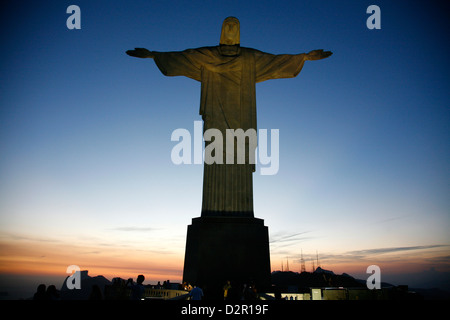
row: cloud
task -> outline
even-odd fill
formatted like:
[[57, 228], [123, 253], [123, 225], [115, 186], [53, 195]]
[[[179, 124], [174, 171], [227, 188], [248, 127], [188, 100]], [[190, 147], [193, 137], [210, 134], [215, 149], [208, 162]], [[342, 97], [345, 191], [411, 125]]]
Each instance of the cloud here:
[[175, 252], [170, 250], [164, 249], [138, 249], [134, 251], [136, 251], [148, 253], [159, 254], [174, 254]]
[[410, 214], [405, 215], [397, 216], [385, 219], [379, 220], [377, 220], [370, 223], [373, 224], [378, 224], [391, 223], [393, 221], [401, 220], [406, 219], [408, 219], [414, 216]]
[[9, 240], [22, 241], [40, 242], [45, 243], [61, 243], [61, 241], [59, 240], [46, 238], [29, 236], [25, 236], [17, 233], [7, 232], [8, 233], [4, 233], [1, 237]]
[[[319, 258], [323, 261], [345, 263], [353, 263], [356, 261], [363, 261], [369, 259], [373, 259], [373, 256], [383, 255], [384, 254], [398, 253], [400, 254], [396, 256], [389, 256], [389, 262], [400, 262], [405, 261], [405, 257], [402, 255], [400, 253], [441, 248], [448, 247], [448, 245], [436, 244], [435, 245], [413, 246], [394, 247], [380, 248], [376, 248], [359, 250], [349, 251], [341, 253], [321, 253]], [[435, 257], [428, 257], [428, 262], [432, 262], [432, 259], [438, 259], [433, 262], [449, 263], [449, 256], [437, 256]]]
[[286, 246], [296, 243], [311, 239], [314, 237], [310, 236], [306, 236], [304, 235], [311, 232], [309, 231], [305, 231], [303, 232], [293, 233], [279, 232], [276, 234], [271, 236], [269, 240], [270, 244], [276, 244], [278, 248], [279, 247]]
[[444, 247], [448, 245], [428, 245], [426, 246], [421, 246], [399, 247], [381, 248], [371, 249], [359, 250], [347, 252], [346, 255], [359, 256], [364, 256], [376, 254], [380, 254], [398, 252], [404, 251], [419, 250], [435, 248]]
[[96, 255], [101, 254], [101, 251], [86, 251], [84, 252], [80, 252], [80, 254], [92, 255]]
[[432, 263], [446, 264], [450, 265], [450, 257], [449, 255], [445, 255], [443, 256], [439, 256], [428, 258], [428, 260]]
[[272, 249], [271, 249], [273, 253], [281, 254], [285, 254], [290, 251], [283, 251], [279, 249], [283, 248], [288, 247], [313, 238], [314, 237], [308, 236], [304, 236], [311, 231], [303, 231], [305, 232], [291, 233], [279, 232], [275, 235], [272, 235], [269, 240]]
[[146, 227], [132, 226], [128, 226], [130, 227], [118, 227], [110, 229], [109, 230], [121, 231], [130, 232], [147, 232], [152, 231], [159, 230], [158, 228]]
[[285, 234], [278, 236], [276, 235], [270, 239], [270, 243], [290, 242], [293, 241], [303, 240], [311, 237], [298, 237], [300, 236], [310, 232], [311, 231], [306, 231], [302, 232], [289, 234]]

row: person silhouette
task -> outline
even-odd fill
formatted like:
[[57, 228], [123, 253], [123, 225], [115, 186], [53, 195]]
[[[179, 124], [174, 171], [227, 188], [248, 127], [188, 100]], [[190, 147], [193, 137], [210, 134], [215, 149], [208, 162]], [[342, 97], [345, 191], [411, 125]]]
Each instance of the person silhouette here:
[[232, 287], [231, 284], [232, 283], [228, 280], [226, 284], [225, 284], [223, 288], [224, 294], [224, 300], [226, 300], [230, 298], [230, 291]]
[[145, 279], [144, 275], [138, 275], [136, 282], [136, 284], [133, 284], [132, 278], [128, 279], [127, 285], [129, 282], [131, 285], [131, 290], [130, 299], [133, 300], [140, 300], [144, 298], [145, 292], [145, 288], [143, 284], [143, 283]]
[[48, 300], [48, 296], [46, 292], [46, 285], [44, 284], [40, 284], [37, 288], [37, 290], [33, 297], [33, 300]]
[[56, 285], [51, 285], [49, 286], [48, 286], [46, 291], [47, 299], [50, 300], [60, 300], [59, 294], [55, 286]]
[[203, 292], [203, 290], [199, 287], [195, 285], [194, 286], [194, 287], [190, 292], [189, 294], [191, 298], [191, 300], [202, 300], [204, 295]]

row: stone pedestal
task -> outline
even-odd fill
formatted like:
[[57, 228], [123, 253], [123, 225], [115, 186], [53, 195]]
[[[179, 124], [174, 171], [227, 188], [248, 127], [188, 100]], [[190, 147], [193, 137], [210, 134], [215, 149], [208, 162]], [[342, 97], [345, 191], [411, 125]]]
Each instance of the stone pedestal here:
[[188, 226], [183, 277], [183, 281], [200, 286], [204, 290], [205, 298], [218, 299], [223, 299], [223, 287], [227, 280], [231, 281], [235, 290], [243, 284], [254, 283], [258, 291], [266, 290], [271, 284], [271, 274], [268, 229], [264, 224], [264, 220], [251, 217], [201, 217], [192, 219], [192, 224]]

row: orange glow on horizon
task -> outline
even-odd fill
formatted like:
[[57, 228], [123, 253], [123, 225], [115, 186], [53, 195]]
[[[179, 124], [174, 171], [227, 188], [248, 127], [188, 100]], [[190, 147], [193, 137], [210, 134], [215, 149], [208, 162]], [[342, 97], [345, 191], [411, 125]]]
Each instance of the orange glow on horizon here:
[[[182, 277], [184, 256], [184, 252], [166, 253], [147, 251], [137, 248], [109, 246], [105, 247], [92, 245], [88, 246], [76, 245], [71, 243], [24, 240], [3, 241], [0, 244], [0, 275], [15, 274], [15, 275], [58, 276], [64, 278], [69, 275], [66, 271], [69, 265], [78, 265], [81, 270], [88, 270], [90, 277], [101, 275], [110, 280], [115, 277], [126, 279], [131, 278], [135, 279], [139, 274], [144, 274], [146, 284], [155, 284], [160, 281], [182, 282]], [[422, 254], [401, 253], [393, 254], [383, 254], [363, 259], [320, 259], [320, 266], [337, 274], [347, 273], [353, 276], [365, 274], [369, 265], [378, 265], [385, 274], [397, 274], [418, 272], [435, 268], [439, 271], [450, 271], [450, 266], [441, 264], [439, 268], [431, 263], [433, 257], [446, 254], [445, 249], [441, 249], [431, 252], [422, 252]], [[281, 259], [276, 256], [271, 256], [271, 263], [272, 271], [281, 270], [281, 264], [287, 271], [287, 259]], [[289, 271], [300, 272], [301, 266], [298, 259], [290, 258], [289, 263]], [[306, 272], [312, 272], [312, 259], [305, 262]], [[314, 262], [316, 268], [318, 263]]]
[[33, 275], [59, 276], [64, 277], [70, 275], [66, 272], [68, 265], [77, 265], [82, 270], [88, 270], [91, 277], [101, 275], [110, 280], [115, 277], [127, 278], [135, 278], [140, 274], [144, 274], [146, 278], [146, 283], [154, 283], [167, 280], [174, 282], [180, 282], [182, 277], [182, 270], [183, 256], [160, 254], [143, 254], [139, 251], [110, 248], [94, 251], [90, 248], [82, 248], [63, 244], [27, 243], [9, 243], [1, 241], [0, 245], [1, 249], [0, 260], [0, 274]]

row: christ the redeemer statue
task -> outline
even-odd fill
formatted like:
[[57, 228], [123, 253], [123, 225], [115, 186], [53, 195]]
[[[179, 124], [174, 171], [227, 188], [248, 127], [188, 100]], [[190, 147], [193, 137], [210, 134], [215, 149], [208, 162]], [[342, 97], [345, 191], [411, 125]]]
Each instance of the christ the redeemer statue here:
[[[176, 52], [158, 52], [140, 48], [125, 52], [131, 56], [141, 58], [153, 58], [160, 71], [167, 76], [185, 76], [201, 82], [201, 91], [200, 114], [204, 122], [204, 131], [213, 128], [221, 130], [225, 145], [226, 129], [256, 129], [256, 109], [255, 84], [266, 80], [297, 77], [306, 60], [317, 60], [329, 57], [332, 53], [328, 51], [318, 50], [300, 54], [268, 54], [255, 49], [240, 47], [240, 30], [239, 19], [232, 17], [227, 17], [223, 23], [219, 46], [204, 47]], [[202, 205], [202, 217], [215, 216], [227, 216], [254, 217], [253, 208], [252, 174], [254, 170], [254, 164], [250, 163], [247, 158], [244, 164], [226, 164], [225, 155], [223, 163], [204, 164], [203, 196]], [[246, 150], [250, 153], [255, 150]]]

